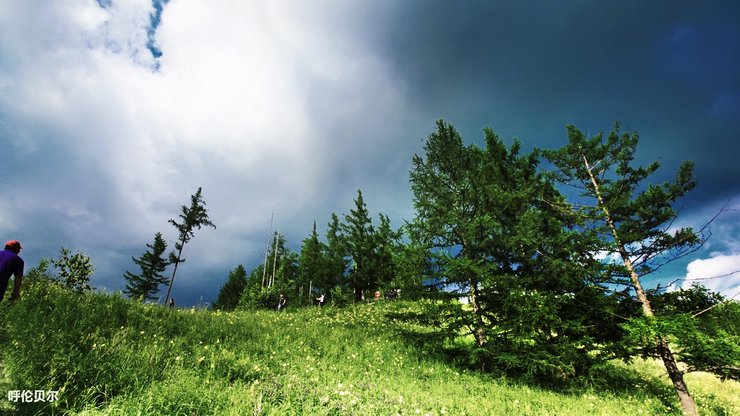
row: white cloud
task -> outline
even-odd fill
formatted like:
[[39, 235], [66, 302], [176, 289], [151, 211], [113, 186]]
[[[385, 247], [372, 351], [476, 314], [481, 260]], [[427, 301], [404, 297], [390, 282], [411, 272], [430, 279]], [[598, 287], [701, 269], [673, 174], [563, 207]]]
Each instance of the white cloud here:
[[[171, 232], [166, 221], [178, 214], [178, 204], [185, 204], [200, 185], [218, 231], [202, 232], [203, 247], [209, 247], [208, 264], [245, 255], [260, 249], [272, 209], [283, 226], [297, 225], [307, 234], [311, 221], [326, 222], [332, 211], [321, 206], [346, 194], [344, 205], [348, 210], [358, 187], [388, 187], [383, 175], [363, 177], [362, 186], [340, 184], [354, 178], [343, 174], [346, 167], [388, 166], [406, 145], [396, 142], [389, 126], [403, 117], [403, 87], [396, 82], [388, 64], [352, 36], [358, 36], [337, 12], [322, 13], [303, 3], [220, 1], [172, 1], [165, 8], [155, 39], [163, 53], [157, 69], [146, 42], [152, 2], [144, 0], [116, 2], [103, 10], [94, 1], [61, 2], [13, 1], [0, 5], [0, 45], [4, 58], [0, 65], [0, 121], [4, 126], [0, 142], [14, 149], [13, 163], [23, 174], [3, 190], [24, 206], [23, 213], [2, 215], [0, 224], [32, 222], [38, 229], [33, 233], [88, 252], [95, 258], [107, 258], [122, 245], [144, 247], [156, 231]], [[400, 175], [406, 175], [406, 167], [394, 166]], [[394, 186], [407, 188], [402, 181]]]
[[686, 278], [682, 286], [684, 288], [690, 287], [692, 283], [698, 282], [713, 291], [721, 293], [728, 297], [736, 295], [740, 290], [740, 253], [725, 255], [716, 255], [707, 259], [694, 260], [688, 264]]

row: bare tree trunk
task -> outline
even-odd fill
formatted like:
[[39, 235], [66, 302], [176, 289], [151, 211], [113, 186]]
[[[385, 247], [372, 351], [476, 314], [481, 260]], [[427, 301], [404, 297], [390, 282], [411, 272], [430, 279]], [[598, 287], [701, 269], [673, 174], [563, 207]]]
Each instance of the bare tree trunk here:
[[[606, 221], [623, 262], [629, 273], [631, 282], [642, 308], [643, 315], [647, 317], [654, 317], [654, 313], [646, 293], [642, 287], [638, 275], [630, 258], [626, 248], [622, 243], [610, 212], [604, 201], [600, 192], [598, 183], [585, 156], [583, 156], [584, 163], [586, 167], [598, 201], [599, 205], [602, 209]], [[693, 399], [683, 378], [683, 373], [678, 367], [677, 362], [667, 342], [659, 335], [656, 339], [656, 348], [664, 364], [668, 375], [672, 382], [681, 404], [684, 415], [691, 416], [699, 416], [698, 409]]]
[[263, 290], [265, 287], [266, 281], [266, 270], [269, 252], [269, 240], [271, 236], [272, 232], [274, 215], [274, 210], [271, 216], [270, 227], [266, 244], [264, 264], [263, 267], [263, 271], [261, 287]]
[[487, 342], [482, 314], [482, 309], [480, 305], [478, 283], [476, 279], [470, 279], [470, 298], [475, 318], [475, 325], [474, 329], [476, 341], [479, 347], [483, 347]]
[[177, 260], [174, 265], [173, 273], [168, 286], [168, 289], [165, 300], [164, 305], [167, 305], [168, 301], [169, 300], [175, 277], [178, 266], [179, 265], [184, 243], [182, 243], [182, 245], [179, 250], [178, 253]]
[[684, 380], [682, 371], [677, 367], [677, 363], [670, 348], [665, 340], [659, 337], [657, 340], [657, 348], [666, 369], [669, 377], [679, 398], [683, 411], [684, 415], [691, 416], [699, 416], [699, 411], [693, 399]]
[[272, 273], [268, 287], [272, 287], [273, 283], [274, 284], [276, 272], [277, 252], [277, 241], [278, 235], [276, 232], [273, 246], [274, 256], [273, 262]]

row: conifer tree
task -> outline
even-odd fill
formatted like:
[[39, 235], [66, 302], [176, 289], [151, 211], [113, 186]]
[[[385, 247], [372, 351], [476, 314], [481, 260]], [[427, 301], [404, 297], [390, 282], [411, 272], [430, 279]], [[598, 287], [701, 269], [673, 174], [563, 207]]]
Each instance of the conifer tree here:
[[132, 257], [133, 262], [140, 267], [140, 273], [136, 274], [126, 271], [124, 277], [127, 282], [124, 292], [132, 299], [140, 299], [143, 301], [149, 299], [154, 299], [161, 285], [167, 283], [168, 279], [163, 274], [167, 267], [170, 263], [163, 256], [168, 246], [159, 231], [155, 235], [153, 244], [146, 244], [147, 250], [138, 258]]
[[[627, 276], [626, 284], [630, 285], [640, 306], [643, 318], [640, 322], [653, 335], [646, 338], [648, 344], [642, 352], [661, 358], [686, 415], [698, 415], [698, 410], [685, 382], [675, 354], [669, 343], [666, 322], [660, 323], [640, 279], [688, 252], [701, 243], [702, 239], [692, 228], [671, 229], [678, 213], [673, 207], [674, 202], [695, 187], [692, 162], [684, 162], [680, 167], [674, 181], [657, 185], [646, 183], [649, 176], [657, 171], [660, 165], [657, 161], [643, 167], [633, 167], [633, 162], [639, 139], [637, 134], [620, 133], [617, 125], [606, 137], [601, 133], [590, 139], [573, 126], [568, 126], [568, 144], [559, 149], [546, 152], [547, 157], [557, 169], [557, 180], [581, 188], [580, 213], [588, 222], [587, 230], [602, 240], [600, 251], [618, 256], [623, 267], [615, 272], [615, 277]], [[684, 353], [692, 354], [688, 348]]]
[[346, 239], [342, 230], [342, 225], [336, 213], [332, 213], [330, 222], [328, 223], [326, 235], [326, 242], [327, 278], [328, 284], [330, 288], [345, 285], [345, 275], [348, 268]]
[[578, 231], [575, 215], [563, 207], [563, 198], [538, 169], [538, 151], [522, 154], [518, 140], [508, 148], [489, 128], [485, 130], [485, 148], [464, 144], [455, 128], [441, 121], [425, 145], [426, 156], [414, 156], [411, 182], [417, 216], [409, 226], [415, 241], [419, 254], [430, 252], [444, 293], [457, 297], [466, 292], [471, 308], [460, 308], [456, 302], [449, 305], [457, 310], [448, 314], [451, 318], [445, 323], [452, 332], [467, 330], [477, 341], [480, 364], [492, 363], [498, 367], [542, 381], [558, 381], [587, 371], [595, 361], [608, 358], [600, 343], [613, 334], [614, 325], [604, 311], [612, 305], [591, 282], [592, 276], [598, 275], [599, 264], [575, 249], [591, 244]]
[[165, 305], [169, 300], [175, 277], [179, 264], [186, 260], [182, 258], [183, 246], [193, 238], [195, 228], [199, 229], [204, 226], [216, 227], [209, 219], [202, 195], [202, 190], [200, 186], [196, 193], [191, 196], [191, 203], [189, 207], [184, 205], [181, 206], [180, 223], [170, 218], [169, 223], [173, 225], [179, 231], [179, 236], [178, 240], [175, 244], [175, 249], [178, 253], [171, 252], [169, 256], [169, 260], [174, 266], [171, 278], [169, 280], [168, 290], [165, 299]]
[[390, 219], [387, 215], [381, 213], [379, 216], [379, 225], [375, 237], [375, 253], [373, 270], [375, 270], [377, 282], [382, 286], [387, 286], [392, 282], [396, 274], [396, 265], [395, 258], [400, 248], [400, 232], [395, 231], [391, 228]]
[[230, 272], [227, 280], [221, 288], [216, 301], [213, 305], [213, 309], [218, 309], [226, 311], [230, 311], [236, 308], [243, 293], [247, 285], [247, 273], [243, 265], [239, 264], [235, 269]]
[[361, 191], [360, 189], [355, 200], [355, 208], [351, 210], [349, 214], [345, 215], [345, 222], [343, 226], [347, 251], [353, 263], [349, 274], [350, 286], [356, 293], [361, 290], [373, 290], [378, 287], [377, 263], [376, 246], [377, 248], [376, 233]]
[[330, 270], [328, 270], [327, 251], [326, 246], [319, 240], [316, 228], [316, 222], [314, 222], [311, 233], [308, 238], [303, 240], [299, 261], [299, 281], [301, 286], [306, 288], [306, 299], [310, 298], [312, 294], [307, 292], [309, 287], [317, 289], [327, 293], [332, 289], [332, 282], [330, 276]]

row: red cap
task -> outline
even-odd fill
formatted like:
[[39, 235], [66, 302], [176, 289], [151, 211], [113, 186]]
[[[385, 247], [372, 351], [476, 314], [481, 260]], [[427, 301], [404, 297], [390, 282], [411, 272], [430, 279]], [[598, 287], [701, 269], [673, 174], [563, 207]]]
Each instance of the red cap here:
[[15, 240], [10, 240], [5, 243], [5, 248], [18, 249], [22, 249], [21, 243], [19, 241]]

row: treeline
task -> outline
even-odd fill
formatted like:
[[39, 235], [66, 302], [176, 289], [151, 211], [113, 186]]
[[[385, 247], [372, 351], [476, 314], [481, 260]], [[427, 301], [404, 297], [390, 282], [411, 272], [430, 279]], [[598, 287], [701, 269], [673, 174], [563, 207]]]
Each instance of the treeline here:
[[[686, 415], [698, 412], [682, 376], [688, 371], [709, 371], [723, 378], [740, 379], [740, 306], [698, 285], [683, 291], [645, 290], [641, 279], [699, 248], [706, 238], [692, 228], [674, 228], [678, 214], [673, 205], [695, 187], [692, 162], [682, 164], [673, 181], [657, 184], [649, 181], [660, 165], [634, 166], [639, 135], [622, 133], [617, 125], [610, 133], [588, 137], [574, 127], [568, 127], [568, 142], [560, 149], [523, 151], [519, 140], [508, 146], [491, 130], [484, 130], [484, 147], [466, 144], [453, 126], [441, 121], [426, 141], [423, 155], [414, 155], [410, 178], [416, 216], [398, 229], [392, 229], [388, 216], [379, 213], [374, 221], [359, 190], [352, 209], [341, 218], [332, 213], [325, 235], [320, 239], [315, 222], [299, 253], [289, 251], [284, 236], [275, 233], [264, 262], [248, 272], [241, 264], [232, 270], [213, 307], [225, 310], [240, 308], [276, 308], [280, 294], [287, 296], [289, 307], [310, 306], [321, 293], [334, 305], [347, 305], [375, 292], [401, 291], [403, 297], [437, 299], [429, 314], [413, 317], [441, 328], [450, 345], [467, 345], [470, 363], [488, 371], [498, 371], [554, 382], [586, 374], [597, 365], [613, 358], [655, 357], [663, 361]], [[163, 257], [156, 240], [150, 247], [153, 259]], [[143, 275], [151, 263], [141, 262]], [[183, 221], [189, 211], [183, 206]]]
[[419, 285], [410, 285], [407, 249], [402, 239], [403, 231], [393, 229], [387, 215], [379, 213], [375, 223], [366, 205], [362, 192], [358, 190], [353, 209], [340, 220], [336, 213], [332, 214], [323, 239], [319, 236], [315, 221], [308, 237], [302, 241], [300, 253], [295, 253], [287, 247], [285, 237], [276, 231], [273, 237], [263, 263], [252, 270], [249, 275], [241, 264], [230, 272], [228, 279], [220, 291], [217, 300], [212, 304], [213, 309], [232, 310], [238, 308], [276, 308], [281, 293], [287, 298], [289, 307], [299, 307], [317, 304], [317, 298], [323, 294], [326, 301], [338, 306], [344, 306], [363, 299], [366, 294], [370, 298], [375, 291], [385, 291], [409, 288], [409, 292], [421, 289]]

